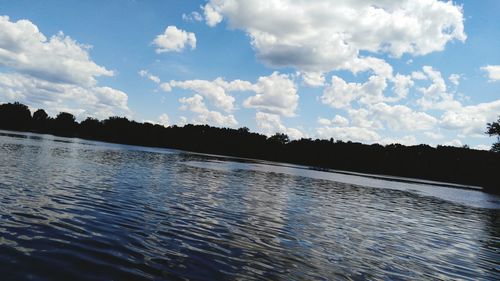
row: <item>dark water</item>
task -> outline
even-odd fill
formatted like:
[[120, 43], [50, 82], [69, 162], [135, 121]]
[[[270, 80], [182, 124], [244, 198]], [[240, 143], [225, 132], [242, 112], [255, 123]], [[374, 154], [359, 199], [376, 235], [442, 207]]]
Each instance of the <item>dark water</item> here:
[[260, 162], [245, 162], [162, 149], [150, 149], [30, 134], [9, 133], [0, 131], [0, 280], [115, 280], [166, 279], [219, 280], [223, 279], [268, 280], [494, 280], [500, 280], [500, 241], [499, 198], [476, 191], [460, 190], [420, 184], [409, 184], [307, 170], [296, 167], [272, 165]]

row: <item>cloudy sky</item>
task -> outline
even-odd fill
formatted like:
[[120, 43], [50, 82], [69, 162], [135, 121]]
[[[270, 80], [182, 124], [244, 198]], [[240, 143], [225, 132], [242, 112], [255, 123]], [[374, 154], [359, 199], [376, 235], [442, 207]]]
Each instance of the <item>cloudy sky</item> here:
[[33, 109], [44, 108], [53, 116], [60, 111], [72, 112], [81, 120], [88, 116], [103, 118], [116, 115], [167, 125], [193, 123], [237, 128], [245, 126], [264, 135], [282, 131], [292, 137], [330, 138], [371, 143], [435, 144], [465, 145], [481, 149], [488, 148], [494, 140], [483, 134], [487, 122], [495, 121], [500, 111], [500, 0], [467, 0], [448, 2], [436, 0], [260, 0], [158, 1], [120, 0], [43, 0], [0, 0], [0, 102], [21, 101]]

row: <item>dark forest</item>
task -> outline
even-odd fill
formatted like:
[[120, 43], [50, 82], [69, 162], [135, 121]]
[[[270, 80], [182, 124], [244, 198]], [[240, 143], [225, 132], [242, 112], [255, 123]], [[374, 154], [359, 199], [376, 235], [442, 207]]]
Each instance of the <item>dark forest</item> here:
[[[310, 139], [290, 140], [287, 135], [278, 133], [270, 137], [251, 132], [246, 128], [233, 129], [212, 127], [207, 125], [186, 125], [182, 127], [174, 126], [167, 127], [148, 123], [140, 123], [121, 117], [111, 117], [102, 121], [90, 117], [79, 123], [72, 114], [63, 112], [52, 118], [41, 108], [32, 114], [27, 106], [19, 103], [0, 104], [0, 129], [34, 132], [124, 144], [171, 148], [197, 152], [258, 159], [298, 164], [330, 169], [440, 181], [459, 184], [481, 186], [488, 192], [500, 194], [499, 180], [500, 162], [499, 143], [495, 144], [490, 152], [470, 149], [466, 147], [436, 146], [436, 148], [426, 145], [405, 146], [400, 144], [381, 145], [377, 144], [368, 145], [359, 143], [331, 140]], [[500, 128], [497, 122], [485, 124], [486, 133], [495, 136], [499, 136]]]

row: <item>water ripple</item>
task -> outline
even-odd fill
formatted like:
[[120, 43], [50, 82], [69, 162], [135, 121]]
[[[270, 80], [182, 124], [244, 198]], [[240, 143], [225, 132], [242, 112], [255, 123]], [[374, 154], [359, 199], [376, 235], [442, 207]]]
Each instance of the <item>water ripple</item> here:
[[499, 199], [482, 194], [473, 201], [454, 201], [412, 186], [378, 180], [364, 184], [331, 174], [256, 162], [236, 162], [213, 157], [165, 150], [115, 145], [46, 136], [34, 137], [16, 137], [11, 134], [0, 134], [0, 255], [0, 273], [14, 280], [221, 280], [226, 279], [265, 280], [457, 280], [500, 280], [500, 235], [499, 208], [491, 208]]

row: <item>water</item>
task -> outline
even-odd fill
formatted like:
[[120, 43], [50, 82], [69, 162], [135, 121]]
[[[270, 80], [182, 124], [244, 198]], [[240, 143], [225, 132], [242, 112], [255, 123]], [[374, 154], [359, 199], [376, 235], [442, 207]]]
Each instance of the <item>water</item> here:
[[264, 280], [430, 280], [500, 280], [500, 198], [474, 190], [453, 189], [428, 184], [413, 184], [310, 170], [301, 167], [194, 154], [165, 149], [145, 148], [47, 136], [1, 131], [0, 138], [0, 274], [2, 280], [183, 280], [220, 280], [225, 279]]

